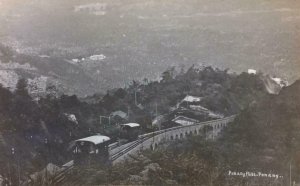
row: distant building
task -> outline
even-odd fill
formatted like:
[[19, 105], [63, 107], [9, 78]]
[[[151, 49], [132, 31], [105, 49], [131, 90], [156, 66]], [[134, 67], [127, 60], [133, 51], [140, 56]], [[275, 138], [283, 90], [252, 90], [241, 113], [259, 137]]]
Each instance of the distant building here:
[[189, 105], [190, 110], [194, 111], [194, 113], [196, 112], [200, 114], [205, 114], [209, 116], [211, 118], [219, 119], [224, 117], [224, 115], [217, 113], [214, 112], [206, 108], [201, 106], [202, 105]]
[[202, 97], [199, 97], [187, 95], [181, 102], [190, 102], [188, 103], [200, 102], [202, 99]]
[[116, 111], [115, 111], [110, 114], [110, 118], [111, 118], [113, 123], [123, 123], [127, 121], [128, 119], [128, 114], [120, 110]]
[[208, 114], [210, 118], [219, 119], [224, 118], [224, 115], [217, 113], [215, 113], [211, 111], [210, 110]]
[[103, 60], [107, 57], [105, 55], [101, 54], [99, 55], [93, 55], [89, 57], [91, 61], [92, 60], [95, 61], [99, 60]]
[[118, 110], [119, 111], [115, 111], [110, 114], [111, 117], [116, 119], [117, 118], [127, 120], [128, 118], [128, 117], [127, 113], [126, 113], [122, 111]]
[[172, 121], [180, 125], [185, 126], [192, 125], [200, 121], [194, 119], [183, 116], [179, 116], [175, 118], [172, 120]]
[[189, 105], [189, 108], [192, 110], [196, 111], [203, 112], [207, 113], [209, 110], [207, 108], [203, 107], [200, 105]]
[[277, 83], [281, 88], [284, 87], [288, 86], [288, 82], [284, 80], [280, 79], [282, 78], [272, 77], [274, 78], [270, 78]]
[[258, 72], [256, 70], [252, 69], [248, 69], [248, 74], [256, 74]]
[[136, 123], [129, 123], [125, 124], [122, 124], [120, 125], [124, 128], [128, 127], [126, 128], [130, 127], [128, 128], [133, 128], [140, 127], [140, 124]]
[[191, 104], [200, 104], [200, 102], [202, 99], [202, 97], [199, 97], [187, 95], [186, 97], [177, 104], [177, 108], [178, 108], [183, 105], [183, 106], [187, 106]]

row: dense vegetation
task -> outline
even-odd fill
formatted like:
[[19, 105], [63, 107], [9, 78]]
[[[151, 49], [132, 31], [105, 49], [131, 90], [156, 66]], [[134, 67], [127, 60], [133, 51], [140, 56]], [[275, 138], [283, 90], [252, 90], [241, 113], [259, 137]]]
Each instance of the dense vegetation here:
[[243, 111], [233, 124], [225, 131], [225, 134], [221, 140], [221, 151], [228, 153], [227, 160], [233, 168], [267, 171], [276, 171], [282, 175], [288, 180], [290, 165], [292, 170], [292, 180], [299, 180], [300, 162], [299, 158], [300, 152], [300, 95], [300, 82], [296, 81], [294, 84], [288, 87], [284, 88], [278, 96], [270, 95], [268, 96], [262, 101], [252, 105]]
[[[192, 136], [186, 140], [179, 140], [170, 144], [163, 145], [159, 150], [153, 151], [145, 151], [141, 156], [133, 157], [133, 161], [124, 163], [108, 169], [104, 169], [100, 167], [89, 167], [85, 169], [78, 170], [77, 175], [86, 174], [91, 176], [77, 178], [77, 183], [100, 184], [122, 184], [139, 185], [143, 184], [148, 185], [173, 185], [177, 184], [184, 185], [271, 185], [289, 185], [290, 172], [292, 181], [299, 182], [300, 166], [300, 94], [300, 81], [296, 81], [293, 85], [283, 89], [279, 95], [267, 95], [264, 100], [252, 104], [241, 112], [234, 122], [229, 125], [223, 132], [223, 135], [216, 141], [204, 140], [205, 135], [199, 136]], [[232, 177], [228, 176], [228, 170], [246, 172], [244, 171], [280, 174], [283, 178], [276, 179], [272, 178], [254, 178]]]
[[[186, 95], [191, 95], [203, 97], [202, 105], [209, 109], [226, 115], [230, 115], [237, 112], [246, 107], [254, 101], [258, 101], [267, 95], [264, 85], [258, 75], [251, 75], [244, 73], [238, 75], [234, 74], [230, 74], [225, 70], [214, 69], [210, 67], [200, 69], [193, 66], [187, 70], [171, 68], [162, 73], [162, 77], [161, 81], [150, 81], [146, 79], [141, 82], [133, 81], [128, 87], [116, 89], [108, 91], [106, 95], [102, 96], [95, 95], [91, 97], [83, 99], [78, 99], [76, 95], [70, 96], [64, 95], [56, 97], [51, 93], [44, 97], [37, 100], [33, 100], [28, 93], [26, 87], [26, 80], [22, 79], [19, 81], [15, 91], [11, 92], [5, 88], [0, 87], [0, 118], [1, 146], [1, 175], [8, 175], [7, 169], [11, 170], [9, 174], [16, 174], [21, 167], [21, 173], [23, 177], [32, 172], [39, 170], [45, 166], [48, 161], [59, 165], [72, 158], [67, 150], [69, 144], [72, 140], [99, 132], [108, 135], [114, 139], [117, 135], [116, 124], [124, 121], [112, 121], [112, 126], [107, 126], [107, 122], [104, 121], [100, 127], [99, 122], [99, 115], [108, 116], [112, 111], [121, 110], [129, 114], [128, 121], [141, 123], [144, 132], [151, 130], [151, 120], [155, 117], [155, 113], [162, 114], [168, 113], [172, 107]], [[65, 114], [73, 114], [77, 117], [77, 122], [73, 122], [68, 119]]]

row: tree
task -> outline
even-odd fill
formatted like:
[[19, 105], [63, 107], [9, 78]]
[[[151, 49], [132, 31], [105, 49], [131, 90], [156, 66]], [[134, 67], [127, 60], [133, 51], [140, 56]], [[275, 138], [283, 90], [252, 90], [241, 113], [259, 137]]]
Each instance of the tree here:
[[16, 87], [15, 94], [18, 96], [24, 97], [28, 97], [29, 95], [27, 87], [27, 80], [23, 78], [22, 78], [18, 80]]
[[0, 55], [2, 62], [7, 63], [11, 61], [14, 55], [14, 54], [13, 50], [9, 47], [6, 46], [0, 43]]
[[46, 91], [49, 97], [50, 96], [52, 98], [53, 98], [57, 97], [58, 93], [58, 90], [56, 86], [54, 85], [47, 85], [46, 90]]
[[145, 78], [143, 79], [144, 85], [147, 85], [149, 83], [149, 79], [147, 78]]
[[1, 83], [0, 86], [0, 111], [3, 112], [8, 111], [9, 106], [10, 108], [10, 104], [11, 102], [12, 96], [11, 92], [7, 89], [2, 87]]
[[162, 82], [168, 82], [172, 80], [175, 74], [175, 67], [173, 67], [169, 69], [162, 73], [161, 78], [162, 76]]
[[125, 98], [125, 97], [127, 93], [124, 89], [120, 88], [115, 92], [114, 96], [115, 96], [121, 99]]
[[63, 95], [60, 97], [60, 101], [63, 107], [66, 108], [70, 108], [75, 107], [80, 105], [80, 103], [76, 95], [69, 96], [67, 95]]

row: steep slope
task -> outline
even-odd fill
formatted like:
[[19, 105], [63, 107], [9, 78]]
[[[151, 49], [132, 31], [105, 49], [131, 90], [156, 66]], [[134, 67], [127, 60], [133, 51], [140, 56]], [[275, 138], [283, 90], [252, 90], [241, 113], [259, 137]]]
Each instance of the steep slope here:
[[279, 95], [270, 95], [260, 102], [252, 105], [241, 113], [238, 117], [235, 122], [231, 124], [225, 132], [224, 137], [220, 140], [221, 148], [231, 167], [238, 170], [251, 170], [268, 171], [272, 170], [278, 172], [286, 178], [289, 176], [289, 170], [288, 165], [291, 164], [294, 174], [292, 175], [293, 179], [299, 181], [296, 175], [299, 174], [300, 168], [300, 161], [299, 157], [300, 151], [300, 93], [300, 80], [291, 85], [283, 88]]
[[[11, 157], [11, 152], [12, 148], [18, 151], [18, 158], [22, 159], [26, 163], [22, 165], [24, 175], [40, 169], [48, 162], [60, 164], [72, 158], [67, 150], [68, 143], [73, 140], [96, 133], [106, 134], [115, 140], [119, 134], [117, 129], [119, 121], [112, 119], [110, 127], [104, 127], [105, 123], [99, 124], [99, 116], [107, 116], [116, 111], [121, 110], [129, 114], [128, 122], [136, 122], [141, 124], [141, 132], [153, 131], [152, 122], [156, 114], [163, 115], [168, 115], [167, 120], [171, 121], [174, 117], [174, 108], [187, 95], [191, 95], [201, 97], [200, 105], [214, 112], [219, 113], [225, 116], [236, 113], [249, 106], [249, 104], [253, 105], [268, 96], [262, 80], [257, 76], [244, 73], [238, 75], [228, 73], [227, 70], [221, 70], [210, 67], [206, 67], [198, 68], [194, 66], [185, 71], [177, 72], [175, 68], [169, 69], [162, 73], [161, 81], [155, 81], [149, 82], [146, 78], [142, 83], [134, 81], [125, 89], [120, 88], [108, 91], [106, 95], [102, 96], [96, 95], [90, 99], [86, 99], [89, 103], [79, 101], [77, 97], [64, 95], [57, 97], [50, 95], [35, 101], [29, 96], [26, 90], [26, 81], [23, 79], [18, 81], [16, 90], [12, 93], [7, 89], [0, 86], [0, 128], [3, 138], [6, 143], [0, 152], [3, 168], [1, 173], [6, 174], [7, 168], [5, 164]], [[26, 61], [33, 61], [31, 64], [38, 68], [40, 64], [30, 58], [22, 58]], [[11, 162], [16, 172], [18, 164], [15, 157]], [[57, 69], [55, 73], [63, 73], [63, 69]], [[170, 122], [164, 127], [170, 127], [175, 126]], [[203, 120], [207, 120], [207, 117], [198, 116]], [[47, 73], [45, 68], [43, 73]], [[76, 122], [72, 118], [76, 118]], [[70, 119], [70, 116], [75, 116]]]
[[271, 75], [260, 75], [261, 79], [262, 79], [267, 90], [270, 94], [279, 94], [279, 93], [283, 87], [287, 86], [288, 84], [288, 82], [283, 80], [279, 78], [273, 78], [269, 76]]
[[[251, 104], [251, 105], [242, 111], [235, 121], [228, 126], [223, 132], [224, 135], [216, 141], [207, 141], [203, 137], [191, 137], [186, 140], [178, 140], [171, 144], [165, 144], [165, 146], [155, 151], [145, 151], [132, 162], [126, 162], [113, 168], [104, 169], [100, 167], [92, 167], [88, 169], [82, 169], [78, 170], [81, 175], [87, 175], [78, 179], [82, 183], [96, 184], [149, 185], [219, 185], [231, 186], [246, 185], [252, 186], [259, 185], [290, 185], [290, 175], [292, 180], [299, 184], [300, 162], [300, 97], [299, 93], [300, 89], [300, 81], [296, 81], [294, 84], [283, 88], [279, 95], [268, 95], [263, 99]], [[278, 178], [255, 177], [231, 176], [227, 175], [229, 171], [262, 173], [271, 174], [276, 174]], [[108, 179], [95, 179], [104, 176]]]
[[[39, 55], [55, 57], [69, 60], [103, 54], [107, 58], [94, 64], [94, 69], [88, 67], [89, 73], [99, 79], [100, 88], [112, 88], [106, 81], [119, 88], [132, 79], [157, 78], [161, 70], [170, 66], [183, 64], [187, 66], [203, 63], [224, 68], [229, 68], [237, 72], [244, 71], [249, 68], [260, 69], [266, 73], [286, 78], [291, 82], [299, 77], [299, 28], [298, 30], [300, 1], [288, 0], [283, 4], [281, 0], [254, 0], [250, 2], [237, 0], [230, 0], [226, 1], [218, 0], [213, 1], [207, 0], [198, 1], [194, 0], [178, 0], [163, 2], [156, 0], [117, 0], [113, 1], [105, 0], [83, 0], [29, 0], [25, 1], [11, 0], [3, 0], [0, 16], [0, 40], [20, 53], [37, 56]], [[95, 93], [91, 86], [89, 92]], [[86, 69], [83, 64], [80, 68]], [[99, 76], [96, 74], [99, 69]]]
[[78, 66], [68, 62], [63, 59], [58, 58], [54, 58], [39, 56], [31, 56], [20, 54], [11, 50], [10, 48], [7, 48], [0, 44], [0, 51], [7, 51], [1, 56], [0, 54], [0, 82], [4, 87], [8, 87], [14, 90], [17, 82], [19, 78], [25, 78], [29, 80], [29, 91], [35, 94], [45, 95], [47, 87], [54, 86], [61, 92], [69, 94], [77, 94], [83, 96], [88, 94], [89, 96], [89, 91], [94, 92], [100, 92], [102, 88], [98, 86], [99, 82], [92, 77], [88, 72]]

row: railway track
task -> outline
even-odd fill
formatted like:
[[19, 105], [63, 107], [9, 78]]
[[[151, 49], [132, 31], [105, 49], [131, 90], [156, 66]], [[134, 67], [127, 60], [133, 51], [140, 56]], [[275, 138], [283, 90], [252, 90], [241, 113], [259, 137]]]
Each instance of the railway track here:
[[[192, 126], [178, 126], [180, 127], [175, 127], [158, 131], [153, 132], [145, 134], [139, 136], [137, 140], [132, 142], [131, 143], [130, 145], [111, 155], [110, 154], [110, 158], [109, 158], [112, 163], [123, 156], [127, 154], [136, 147], [144, 142], [161, 134], [173, 131]], [[61, 171], [51, 179], [51, 184], [54, 185], [63, 185], [66, 180], [72, 171], [74, 167], [74, 161], [71, 161], [64, 165]], [[235, 117], [235, 115], [229, 117], [221, 119], [208, 121], [195, 124], [196, 125], [207, 125], [215, 123], [222, 122], [229, 119], [229, 120], [233, 120]], [[73, 179], [73, 185], [78, 185], [75, 179], [75, 182]], [[118, 146], [113, 146], [115, 147], [110, 150], [112, 150]]]

